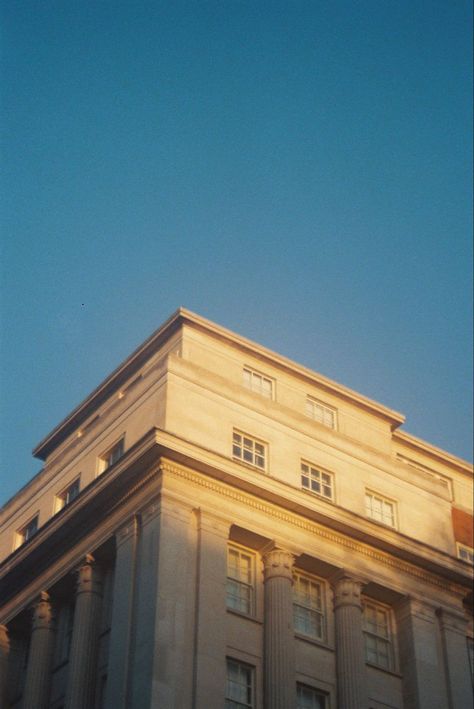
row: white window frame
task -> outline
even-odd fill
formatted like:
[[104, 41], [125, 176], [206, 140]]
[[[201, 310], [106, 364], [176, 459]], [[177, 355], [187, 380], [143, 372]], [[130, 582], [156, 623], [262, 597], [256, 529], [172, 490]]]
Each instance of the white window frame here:
[[[387, 497], [371, 489], [365, 489], [364, 501], [366, 517], [369, 519], [392, 529], [398, 529], [398, 512], [396, 500]], [[374, 501], [380, 502], [381, 509], [380, 520], [378, 517], [373, 505]], [[390, 507], [392, 511], [390, 516], [384, 513], [385, 507]], [[389, 517], [393, 521], [391, 522], [385, 521]]]
[[[326, 591], [324, 582], [306, 573], [296, 570], [293, 575], [293, 626], [296, 634], [321, 642], [325, 642], [327, 637], [326, 628]], [[314, 625], [320, 629], [313, 632], [297, 627], [297, 621], [298, 613], [307, 618], [310, 622], [313, 617], [315, 621]], [[305, 598], [299, 593], [300, 587], [306, 584], [309, 588], [309, 592]]]
[[[226, 657], [226, 680], [225, 703], [225, 709], [255, 709], [255, 667], [230, 657]], [[247, 676], [248, 679], [236, 682], [234, 678], [230, 677], [229, 669], [231, 665], [238, 669], [238, 678]], [[237, 692], [233, 691], [232, 685], [243, 688], [246, 687], [247, 696], [245, 700], [241, 697], [236, 696]]]
[[467, 545], [456, 541], [457, 556], [459, 559], [469, 564], [474, 565], [474, 549]]
[[[55, 496], [54, 503], [54, 507], [53, 514], [56, 514], [60, 511], [65, 507], [72, 503], [80, 493], [80, 475], [72, 481], [60, 492]], [[76, 487], [77, 484], [77, 491], [72, 498], [70, 496], [72, 489]]]
[[302, 489], [307, 491], [325, 500], [334, 502], [335, 498], [335, 493], [334, 474], [306, 460], [301, 460], [300, 465], [300, 477]]
[[265, 442], [239, 430], [234, 428], [232, 440], [232, 454], [234, 459], [244, 463], [262, 471], [266, 471], [267, 467], [268, 446]]
[[[311, 695], [311, 700], [312, 704], [311, 709], [326, 709], [327, 705], [327, 694], [316, 688], [310, 686], [303, 683], [297, 682], [297, 709], [306, 709], [308, 705], [302, 701], [301, 692], [305, 691]], [[317, 699], [317, 704], [312, 701]]]
[[[98, 456], [97, 469], [97, 475], [101, 475], [119, 460], [125, 454], [125, 436], [123, 435], [110, 446], [101, 454]], [[115, 457], [116, 450], [120, 450], [120, 454]], [[112, 462], [108, 462], [111, 460], [112, 458]]]
[[[393, 671], [395, 663], [393, 624], [392, 614], [391, 609], [381, 604], [370, 599], [362, 599], [363, 617], [363, 628], [365, 655], [366, 662], [383, 670]], [[370, 624], [368, 616], [369, 611], [375, 614], [375, 624]], [[387, 665], [381, 659], [386, 656], [381, 652], [380, 648], [386, 648]], [[383, 626], [377, 621], [381, 615], [385, 620]], [[375, 653], [375, 659], [368, 654]], [[373, 647], [368, 647], [370, 643]]]
[[243, 384], [245, 388], [267, 399], [272, 400], [274, 399], [275, 384], [274, 379], [248, 366], [244, 366], [243, 371]]
[[[14, 545], [14, 550], [19, 548], [37, 534], [39, 527], [39, 513], [37, 513], [31, 517], [28, 522], [15, 532]], [[34, 524], [35, 529], [32, 531], [30, 530], [30, 526]]]
[[[256, 565], [255, 561], [256, 557], [255, 553], [245, 548], [232, 543], [227, 546], [227, 572], [226, 595], [226, 606], [228, 610], [249, 616], [255, 616], [255, 581], [256, 575], [255, 573]], [[246, 579], [244, 569], [241, 568], [241, 559], [247, 559], [249, 563], [248, 566], [249, 573]], [[238, 557], [238, 563], [234, 572], [234, 565], [230, 563], [232, 558]], [[239, 591], [239, 595], [230, 593], [232, 588]], [[242, 607], [239, 607], [238, 599], [242, 601]], [[233, 606], [232, 597], [237, 600]], [[245, 600], [247, 597], [247, 607], [245, 607]]]
[[307, 395], [305, 405], [305, 412], [306, 416], [324, 426], [333, 430], [337, 430], [337, 410], [333, 407], [329, 406], [309, 395]]

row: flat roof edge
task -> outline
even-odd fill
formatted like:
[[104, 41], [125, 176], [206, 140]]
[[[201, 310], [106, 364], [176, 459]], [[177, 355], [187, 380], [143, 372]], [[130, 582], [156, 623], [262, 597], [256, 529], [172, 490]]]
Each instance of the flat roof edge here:
[[417, 449], [433, 457], [448, 463], [472, 475], [473, 473], [473, 464], [466, 460], [448, 452], [414, 435], [402, 430], [398, 430], [393, 432], [393, 437], [415, 449]]

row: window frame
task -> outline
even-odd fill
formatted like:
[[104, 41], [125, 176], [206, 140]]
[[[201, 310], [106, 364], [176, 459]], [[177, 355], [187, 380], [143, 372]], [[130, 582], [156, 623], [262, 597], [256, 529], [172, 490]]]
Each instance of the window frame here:
[[[14, 544], [14, 550], [19, 548], [28, 542], [38, 533], [39, 527], [39, 512], [37, 512], [32, 516], [31, 516], [28, 522], [24, 524], [18, 529], [15, 531]], [[28, 532], [29, 527], [35, 522], [35, 528], [33, 532]]]
[[[64, 488], [60, 492], [55, 495], [54, 499], [54, 503], [53, 514], [56, 514], [69, 505], [77, 498], [80, 493], [80, 475], [74, 479]], [[72, 488], [77, 485], [77, 491], [72, 499], [67, 499], [70, 492]]]
[[[293, 619], [293, 628], [296, 635], [312, 641], [327, 644], [327, 618], [326, 587], [324, 581], [312, 575], [295, 568], [293, 575], [293, 590], [292, 597]], [[315, 614], [318, 618], [321, 630], [320, 635], [306, 632], [296, 627], [296, 615], [295, 606], [310, 612], [308, 614]], [[297, 602], [296, 595], [297, 591], [297, 587], [302, 580], [306, 581], [319, 588], [320, 607], [314, 606], [310, 603]]]
[[328, 709], [328, 694], [317, 688], [306, 684], [302, 682], [296, 682], [296, 709], [305, 709], [301, 703], [300, 705], [299, 689], [304, 690], [310, 692], [313, 696], [311, 698], [322, 699], [322, 709]]
[[[398, 504], [397, 501], [371, 489], [366, 488], [364, 494], [364, 506], [366, 518], [387, 528], [391, 529], [398, 530], [399, 524]], [[382, 511], [381, 515], [382, 519], [377, 519], [373, 514], [369, 514], [367, 497], [378, 500], [382, 503]], [[383, 506], [389, 504], [392, 508], [392, 514], [393, 524], [384, 521]]]
[[[307, 395], [305, 402], [305, 415], [310, 419], [331, 430], [338, 430], [338, 414], [337, 409], [321, 401], [310, 395]], [[325, 422], [325, 415], [330, 414], [332, 423]], [[319, 416], [315, 414], [316, 409], [320, 409], [321, 415]], [[308, 410], [312, 407], [312, 411]]]
[[[102, 453], [97, 457], [97, 476], [104, 473], [121, 459], [125, 453], [125, 436], [124, 434], [119, 438]], [[114, 451], [120, 448], [120, 454], [112, 462], [108, 462], [113, 455]]]
[[[365, 663], [382, 670], [391, 672], [395, 671], [395, 663], [396, 657], [395, 653], [393, 616], [391, 608], [369, 598], [362, 598], [362, 622], [364, 641], [364, 647]], [[375, 612], [376, 616], [376, 626], [378, 630], [377, 614], [382, 613], [386, 620], [385, 626], [386, 632], [386, 636], [380, 633], [368, 628], [367, 615], [366, 610], [369, 608]], [[383, 654], [378, 652], [378, 643], [383, 643], [387, 649], [387, 666], [380, 662], [378, 658]], [[370, 637], [375, 639], [375, 646], [376, 660], [369, 659], [369, 650], [367, 640]]]
[[[259, 395], [268, 400], [274, 400], [275, 396], [275, 379], [266, 375], [250, 366], [244, 365], [242, 372], [242, 380], [244, 388]], [[264, 391], [263, 384], [264, 382], [268, 382], [270, 386], [270, 391], [268, 396]], [[247, 384], [246, 380], [246, 374], [250, 376]]]
[[[241, 707], [244, 709], [255, 709], [256, 705], [255, 700], [255, 667], [245, 662], [243, 662], [232, 657], [226, 657], [226, 677], [225, 700], [225, 709], [237, 709]], [[230, 696], [231, 692], [229, 692], [229, 683], [232, 681], [229, 677], [229, 667], [231, 664], [236, 665], [239, 669], [248, 672], [249, 681], [246, 686], [250, 696], [250, 702], [242, 702]]]
[[[300, 481], [301, 489], [306, 491], [326, 501], [335, 502], [335, 474], [305, 459], [300, 459]], [[322, 491], [323, 487], [329, 487], [332, 495], [327, 497], [323, 492], [319, 492], [311, 486], [314, 483], [320, 486]], [[303, 484], [303, 478], [308, 478], [308, 485]], [[323, 476], [327, 476], [329, 482], [323, 480]], [[318, 476], [313, 477], [312, 472], [318, 473]], [[303, 468], [305, 467], [309, 468], [306, 474]]]
[[[267, 472], [268, 464], [267, 465], [268, 453], [268, 444], [260, 439], [246, 433], [238, 429], [233, 429], [232, 436], [232, 459], [238, 461], [255, 469], [263, 472]], [[252, 443], [251, 454], [251, 460], [244, 459], [245, 451], [249, 451], [249, 448], [244, 445], [245, 439], [246, 439]], [[255, 460], [257, 457], [263, 459], [263, 466], [256, 463]], [[255, 451], [256, 445], [261, 446], [262, 452], [256, 453]], [[235, 451], [237, 447], [241, 449], [241, 455], [237, 455]], [[241, 442], [237, 443], [235, 439], [237, 435], [241, 438]]]
[[[457, 558], [467, 564], [474, 565], [474, 548], [470, 547], [470, 546], [460, 542], [456, 542], [456, 546]], [[473, 557], [471, 558], [466, 559], [461, 556], [461, 554], [463, 551], [467, 552], [468, 556]]]
[[[253, 551], [232, 542], [227, 543], [227, 559], [226, 582], [226, 609], [231, 612], [250, 617], [255, 617], [256, 613], [256, 553]], [[249, 560], [250, 582], [244, 580], [240, 577], [232, 576], [229, 572], [231, 567], [229, 563], [229, 559], [231, 552], [236, 552], [239, 557], [239, 572], [240, 570], [240, 559], [247, 556]], [[232, 606], [227, 603], [230, 596], [228, 588], [230, 582], [238, 584], [239, 588], [245, 587], [248, 591], [248, 610]]]

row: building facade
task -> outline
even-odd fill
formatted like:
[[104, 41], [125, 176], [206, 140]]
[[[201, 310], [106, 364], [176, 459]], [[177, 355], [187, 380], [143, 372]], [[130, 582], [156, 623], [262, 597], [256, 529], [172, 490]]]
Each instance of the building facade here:
[[473, 625], [472, 620], [472, 468], [468, 463], [400, 430], [404, 418], [400, 414], [181, 308], [36, 447], [33, 453], [45, 463], [43, 469], [3, 507], [0, 530], [0, 697], [4, 709], [463, 709], [472, 706]]

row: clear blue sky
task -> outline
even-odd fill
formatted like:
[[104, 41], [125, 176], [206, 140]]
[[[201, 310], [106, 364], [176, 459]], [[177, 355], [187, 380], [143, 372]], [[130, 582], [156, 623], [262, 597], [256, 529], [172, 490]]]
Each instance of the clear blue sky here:
[[407, 415], [406, 430], [462, 457], [471, 458], [472, 407], [471, 158], [471, 3], [463, 0], [362, 0], [169, 2], [66, 0], [3, 2], [3, 162], [1, 319], [1, 500], [5, 500], [42, 467], [30, 450], [180, 304], [400, 411]]

